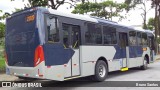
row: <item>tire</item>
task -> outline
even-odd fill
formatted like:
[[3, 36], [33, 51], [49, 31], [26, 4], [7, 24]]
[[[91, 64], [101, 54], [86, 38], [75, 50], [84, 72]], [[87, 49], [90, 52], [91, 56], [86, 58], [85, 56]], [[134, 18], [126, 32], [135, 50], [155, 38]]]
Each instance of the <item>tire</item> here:
[[108, 66], [107, 65], [104, 61], [100, 60], [96, 63], [95, 70], [95, 75], [91, 77], [93, 79], [91, 80], [102, 82], [100, 81], [104, 81], [108, 75]]
[[143, 70], [146, 70], [148, 67], [147, 59], [148, 58], [144, 57], [143, 64], [140, 68]]

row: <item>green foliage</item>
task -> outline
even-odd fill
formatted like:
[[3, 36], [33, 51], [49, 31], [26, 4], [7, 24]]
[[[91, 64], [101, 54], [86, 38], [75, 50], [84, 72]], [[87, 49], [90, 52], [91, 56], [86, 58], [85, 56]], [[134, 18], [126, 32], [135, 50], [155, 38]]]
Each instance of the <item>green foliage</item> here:
[[5, 70], [5, 65], [4, 54], [4, 50], [3, 46], [0, 45], [0, 72]]
[[159, 45], [160, 43], [160, 37], [158, 37], [157, 40], [156, 40]]
[[124, 18], [126, 17], [122, 15], [120, 15], [120, 12], [124, 11], [127, 6], [127, 4], [123, 3], [118, 3], [111, 1], [107, 0], [109, 1], [100, 2], [102, 3], [97, 3], [87, 2], [76, 5], [75, 9], [71, 12], [77, 14], [89, 14], [93, 16], [97, 16], [103, 18], [112, 20], [113, 17], [119, 17], [119, 21], [120, 20]]
[[0, 38], [0, 50], [4, 48], [5, 44], [5, 38], [3, 37], [4, 38]]
[[7, 14], [4, 14], [3, 13], [2, 9], [1, 11], [0, 9], [0, 14], [3, 14], [4, 15], [0, 16], [0, 20], [2, 20], [6, 18]]
[[4, 58], [0, 57], [0, 72], [4, 71], [5, 69], [5, 62]]
[[144, 0], [125, 0], [125, 4], [127, 4], [126, 10], [128, 11], [133, 8], [135, 8], [137, 4], [142, 4], [140, 3]]
[[37, 6], [47, 6], [48, 4], [48, 0], [28, 0], [30, 4], [32, 7]]
[[74, 13], [78, 13], [82, 14], [86, 13], [90, 11], [90, 5], [89, 7], [90, 3], [85, 3], [83, 4], [79, 4], [74, 8], [76, 9], [71, 12]]
[[18, 12], [24, 9], [20, 8], [22, 9], [17, 8], [16, 7], [14, 11], [11, 12], [13, 13]]
[[[57, 9], [62, 5], [65, 3], [67, 3], [71, 5], [72, 6], [74, 6], [73, 3], [75, 4], [75, 2], [80, 2], [76, 0], [26, 0], [30, 3], [29, 4], [25, 4], [25, 6], [26, 8], [40, 6], [47, 7], [45, 6], [50, 7], [53, 9]], [[85, 0], [79, 0], [83, 3]], [[16, 0], [12, 0], [10, 1], [14, 1]], [[23, 1], [25, 0], [21, 0]]]
[[5, 24], [4, 24], [0, 22], [0, 38], [3, 38], [4, 36], [5, 28]]
[[[4, 20], [5, 19], [11, 15], [10, 13], [5, 12], [1, 17], [0, 15], [0, 20]], [[15, 10], [11, 12], [14, 13], [22, 10], [24, 9], [21, 9], [15, 8]], [[4, 11], [0, 10], [0, 14], [1, 13]]]
[[154, 30], [155, 29], [154, 24], [154, 18], [149, 18], [147, 25], [147, 29]]

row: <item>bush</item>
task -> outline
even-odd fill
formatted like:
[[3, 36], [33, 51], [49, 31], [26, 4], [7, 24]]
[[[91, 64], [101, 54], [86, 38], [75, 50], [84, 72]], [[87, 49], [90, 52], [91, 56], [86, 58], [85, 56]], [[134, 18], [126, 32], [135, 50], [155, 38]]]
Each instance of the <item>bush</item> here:
[[5, 62], [4, 58], [0, 58], [0, 72], [4, 72], [5, 70]]
[[[2, 46], [4, 49], [5, 42], [5, 38], [3, 37], [4, 38], [0, 38], [0, 46]], [[1, 49], [2, 48], [0, 48], [0, 49]]]

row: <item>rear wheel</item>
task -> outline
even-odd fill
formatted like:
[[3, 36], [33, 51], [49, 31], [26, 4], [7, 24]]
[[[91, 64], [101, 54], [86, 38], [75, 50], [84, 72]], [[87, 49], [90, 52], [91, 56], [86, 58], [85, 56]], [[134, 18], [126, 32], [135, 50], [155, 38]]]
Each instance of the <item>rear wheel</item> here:
[[101, 60], [97, 62], [95, 68], [95, 74], [96, 75], [92, 76], [92, 80], [97, 81], [104, 81], [106, 78], [108, 74], [108, 69], [107, 64], [103, 61]]
[[146, 70], [148, 67], [147, 59], [148, 58], [144, 57], [143, 64], [140, 68], [143, 70]]

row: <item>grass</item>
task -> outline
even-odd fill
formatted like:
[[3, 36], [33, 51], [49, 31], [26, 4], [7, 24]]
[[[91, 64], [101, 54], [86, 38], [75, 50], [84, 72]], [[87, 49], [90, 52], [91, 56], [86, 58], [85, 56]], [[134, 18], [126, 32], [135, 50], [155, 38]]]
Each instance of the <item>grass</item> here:
[[4, 58], [0, 57], [0, 72], [5, 70], [5, 62]]
[[0, 45], [0, 50], [3, 50], [4, 48], [4, 46]]
[[0, 46], [0, 72], [6, 71], [5, 70], [5, 62], [4, 55], [3, 50], [4, 52], [4, 48], [1, 44]]

